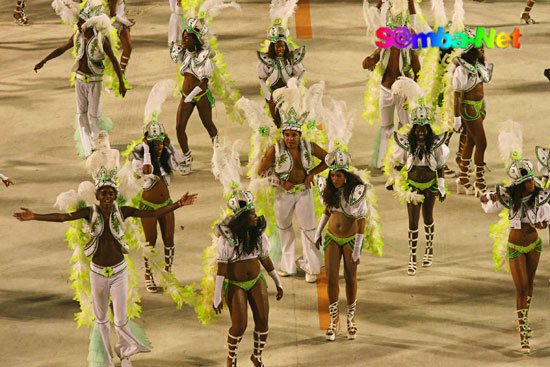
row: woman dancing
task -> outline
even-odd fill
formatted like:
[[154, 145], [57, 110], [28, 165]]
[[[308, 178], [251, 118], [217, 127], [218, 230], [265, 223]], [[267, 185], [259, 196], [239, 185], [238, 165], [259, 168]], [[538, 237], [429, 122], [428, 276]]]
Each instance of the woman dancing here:
[[516, 304], [522, 353], [526, 354], [530, 352], [529, 338], [531, 333], [528, 317], [528, 313], [532, 300], [534, 284], [534, 280], [542, 249], [542, 241], [536, 229], [545, 229], [550, 219], [550, 190], [544, 190], [535, 183], [533, 164], [528, 160], [514, 160], [507, 172], [513, 181], [509, 186], [504, 187], [497, 185], [495, 191], [487, 193], [480, 198], [485, 213], [495, 213], [505, 208], [509, 210], [508, 216], [510, 228], [506, 250], [506, 256], [509, 260], [512, 277], [516, 288]]
[[222, 296], [222, 289], [230, 312], [232, 325], [228, 333], [227, 341], [228, 355], [226, 363], [227, 367], [237, 366], [237, 349], [247, 326], [247, 303], [249, 303], [253, 314], [255, 326], [254, 333], [254, 351], [250, 358], [255, 367], [263, 366], [262, 353], [265, 346], [268, 334], [268, 321], [269, 305], [267, 293], [267, 283], [263, 275], [260, 271], [260, 264], [264, 267], [275, 283], [277, 288], [277, 301], [283, 297], [283, 290], [282, 285], [269, 256], [270, 244], [268, 237], [264, 232], [266, 228], [266, 222], [264, 216], [258, 217], [255, 212], [252, 193], [245, 191], [241, 191], [232, 195], [227, 206], [232, 210], [234, 214], [215, 226], [215, 234], [218, 238], [217, 250], [218, 254], [217, 262], [218, 266], [213, 307], [217, 314], [221, 312], [223, 307]]
[[[347, 152], [338, 150], [326, 156], [326, 160], [330, 170], [328, 179], [317, 175], [317, 187], [325, 210], [318, 226], [315, 239], [317, 248], [322, 248], [325, 255], [325, 265], [328, 282], [329, 312], [331, 320], [326, 333], [326, 340], [334, 341], [338, 329], [339, 279], [339, 270], [341, 259], [344, 258], [344, 273], [346, 286], [348, 339], [352, 340], [356, 338], [357, 329], [354, 316], [357, 302], [357, 268], [362, 250], [367, 210], [366, 193], [368, 188], [357, 175], [348, 171], [351, 159]], [[322, 240], [322, 231], [328, 222], [328, 228], [324, 240]]]

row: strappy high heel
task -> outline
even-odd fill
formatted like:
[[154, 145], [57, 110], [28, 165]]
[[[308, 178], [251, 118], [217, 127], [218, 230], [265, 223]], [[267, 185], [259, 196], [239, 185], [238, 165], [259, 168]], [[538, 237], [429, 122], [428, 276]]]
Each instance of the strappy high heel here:
[[227, 343], [226, 347], [228, 351], [228, 354], [227, 358], [232, 361], [231, 362], [231, 367], [237, 367], [237, 352], [238, 346], [240, 342], [242, 339], [242, 335], [237, 337], [233, 336], [232, 335], [228, 333]]
[[457, 188], [457, 194], [473, 195], [475, 192], [473, 185], [469, 182], [469, 168], [471, 159], [461, 159], [459, 165], [459, 170], [460, 170], [457, 180], [456, 178]]
[[148, 262], [146, 258], [144, 259], [145, 269], [145, 285], [147, 292], [152, 293], [158, 293], [158, 288], [154, 280], [152, 272], [148, 265]]
[[[416, 253], [418, 234], [418, 229], [416, 230], [410, 230], [409, 228], [408, 233], [408, 238], [410, 253], [409, 261], [407, 271], [408, 275], [413, 276], [416, 274]], [[416, 237], [414, 236], [416, 233]]]
[[338, 329], [339, 323], [339, 307], [338, 309], [339, 302], [337, 301], [329, 305], [329, 314], [331, 319], [330, 322], [329, 326], [326, 332], [326, 340], [329, 341], [334, 341]]
[[433, 257], [433, 245], [434, 231], [435, 233], [434, 227], [434, 223], [433, 223], [429, 225], [424, 225], [426, 240], [426, 248], [425, 253], [423, 258], [423, 262], [422, 266], [425, 267], [429, 267], [432, 265]]
[[[262, 359], [262, 353], [265, 346], [268, 333], [268, 331], [263, 332], [259, 332], [255, 330], [254, 331], [254, 349], [253, 353], [250, 357], [251, 360], [255, 365], [254, 360], [256, 360], [257, 361], [259, 366], [264, 366]], [[263, 339], [262, 341], [262, 337], [264, 337]]]
[[191, 173], [192, 167], [193, 157], [192, 159], [191, 151], [189, 151], [183, 155], [183, 160], [179, 167], [180, 173], [183, 176], [188, 175]]
[[350, 305], [348, 305], [347, 314], [347, 327], [348, 335], [347, 339], [350, 340], [354, 340], [356, 339], [357, 331], [357, 326], [355, 321], [354, 320], [354, 316], [356, 309], [357, 300], [356, 300]]
[[173, 272], [172, 271], [172, 268], [174, 257], [175, 246], [171, 246], [173, 247], [166, 247], [164, 248], [165, 258], [165, 271], [169, 273]]
[[484, 174], [486, 165], [484, 163], [483, 165], [479, 165], [481, 166], [476, 165], [475, 181], [474, 188], [474, 194], [476, 197], [480, 197], [486, 193], [487, 191], [487, 186]]
[[[25, 4], [25, 0], [18, 0], [16, 8], [15, 8], [13, 16], [17, 25], [19, 25], [23, 26], [28, 25], [28, 19], [24, 11]], [[16, 14], [18, 14], [19, 18], [16, 17]]]
[[[527, 296], [527, 310], [526, 317], [528, 317], [528, 313], [531, 305], [532, 300], [532, 296]], [[533, 336], [533, 334], [532, 329], [531, 329], [529, 324], [527, 324], [527, 329], [528, 335], [527, 333], [528, 338], [532, 338]]]
[[519, 309], [521, 310], [516, 310], [518, 317], [519, 326], [518, 329], [520, 335], [521, 343], [521, 352], [524, 354], [530, 354], [530, 348], [528, 334], [528, 328], [529, 330], [527, 314], [528, 309]]

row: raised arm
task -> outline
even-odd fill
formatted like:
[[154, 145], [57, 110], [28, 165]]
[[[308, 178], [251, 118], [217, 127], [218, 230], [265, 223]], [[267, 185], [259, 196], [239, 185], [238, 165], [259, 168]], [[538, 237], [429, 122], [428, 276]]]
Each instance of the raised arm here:
[[124, 97], [127, 91], [125, 86], [124, 81], [123, 75], [119, 65], [118, 61], [114, 55], [111, 46], [109, 39], [105, 37], [104, 45], [103, 45], [105, 53], [106, 53], [110, 60], [117, 75], [119, 82], [119, 93]]
[[34, 70], [36, 72], [43, 67], [46, 62], [59, 56], [63, 54], [64, 52], [73, 47], [73, 34], [68, 41], [67, 42], [67, 43], [57, 48], [37, 64], [35, 65]]
[[136, 208], [126, 206], [122, 207], [122, 210], [124, 217], [160, 217], [181, 207], [184, 206], [192, 205], [198, 194], [191, 194], [191, 195], [187, 192], [176, 202], [153, 211], [136, 209]]
[[70, 213], [61, 213], [41, 214], [37, 214], [26, 208], [19, 208], [23, 211], [14, 213], [12, 215], [20, 221], [26, 221], [33, 220], [55, 222], [60, 222], [71, 221], [90, 217], [90, 209], [91, 208], [87, 207]]

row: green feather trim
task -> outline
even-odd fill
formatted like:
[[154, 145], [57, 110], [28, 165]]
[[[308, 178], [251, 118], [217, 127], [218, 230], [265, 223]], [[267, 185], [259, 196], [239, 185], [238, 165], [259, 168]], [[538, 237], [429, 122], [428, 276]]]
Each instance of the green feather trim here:
[[[493, 270], [497, 271], [506, 263], [507, 255], [506, 257], [507, 249], [509, 226], [509, 213], [508, 209], [503, 209], [499, 214], [500, 219], [497, 223], [491, 224], [490, 231], [490, 237], [493, 243], [493, 258], [495, 265]], [[510, 272], [509, 263], [505, 271]]]
[[99, 331], [97, 325], [94, 325], [91, 331], [90, 336], [89, 351], [87, 359], [88, 361], [88, 367], [104, 367], [108, 365], [109, 361], [100, 332]]
[[149, 348], [153, 348], [150, 341], [142, 328], [134, 322], [132, 321], [128, 321], [128, 324], [132, 333], [134, 336], [140, 343]]

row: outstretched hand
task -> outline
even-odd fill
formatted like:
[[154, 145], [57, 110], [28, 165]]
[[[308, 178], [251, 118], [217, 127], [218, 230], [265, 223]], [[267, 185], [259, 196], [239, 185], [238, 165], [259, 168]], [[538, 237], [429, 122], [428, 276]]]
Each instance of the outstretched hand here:
[[24, 212], [19, 212], [13, 213], [13, 217], [14, 217], [20, 221], [27, 221], [32, 220], [35, 218], [34, 213], [30, 210], [26, 208], [19, 208]]
[[127, 91], [126, 87], [124, 83], [125, 82], [121, 82], [119, 85], [119, 91], [120, 95], [124, 98]]
[[185, 206], [192, 205], [197, 197], [198, 195], [197, 193], [189, 195], [189, 194], [187, 191], [178, 201], [178, 203], [180, 207]]
[[9, 178], [5, 179], [7, 180], [2, 180], [2, 181], [7, 188], [10, 185], [14, 185], [14, 182]]
[[36, 72], [44, 66], [45, 62], [43, 60], [41, 61], [37, 64], [35, 65], [34, 70]]
[[540, 229], [545, 229], [547, 226], [547, 222], [538, 222], [540, 223], [535, 223], [535, 228]]
[[363, 61], [363, 69], [367, 69], [368, 70], [373, 71], [376, 65], [376, 63], [374, 55], [373, 55], [366, 57]]
[[215, 307], [213, 304], [213, 307], [215, 311], [216, 315], [221, 314], [223, 309], [223, 303], [222, 301], [218, 307]]
[[283, 289], [279, 287], [277, 287], [277, 291], [276, 300], [278, 300], [282, 299], [283, 295]]
[[322, 237], [321, 237], [315, 241], [315, 245], [318, 250], [320, 250], [320, 249], [322, 245]]

